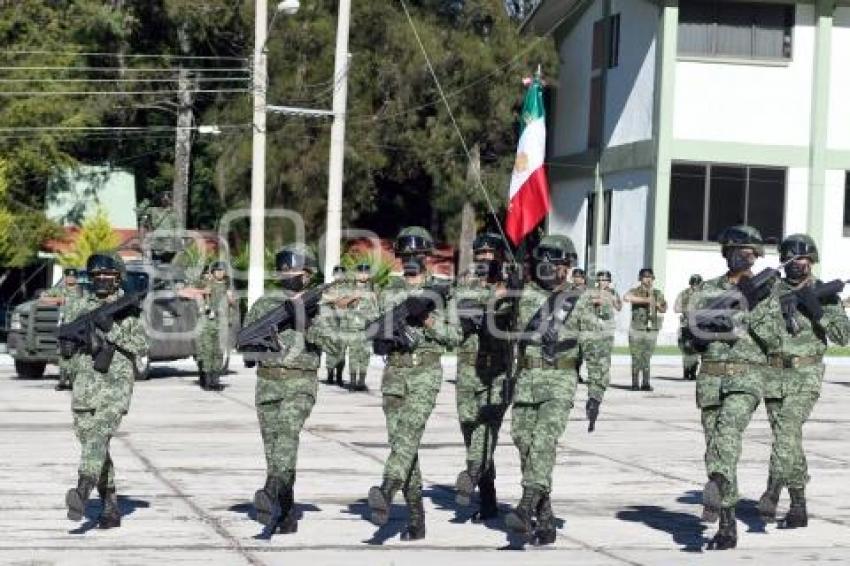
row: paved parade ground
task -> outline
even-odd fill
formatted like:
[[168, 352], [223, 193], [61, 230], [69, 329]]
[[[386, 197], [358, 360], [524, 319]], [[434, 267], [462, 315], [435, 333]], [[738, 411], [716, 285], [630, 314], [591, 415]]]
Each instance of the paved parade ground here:
[[[55, 379], [17, 381], [7, 355], [0, 359], [0, 564], [311, 564], [487, 565], [514, 564], [726, 564], [733, 562], [784, 564], [850, 562], [850, 368], [830, 366], [821, 399], [805, 432], [812, 480], [809, 489], [810, 527], [789, 532], [761, 523], [754, 506], [765, 485], [770, 431], [762, 407], [748, 430], [740, 470], [739, 549], [714, 554], [700, 550], [717, 526], [700, 524], [703, 438], [693, 398], [693, 384], [681, 381], [678, 366], [656, 364], [653, 394], [627, 392], [627, 366], [617, 364], [596, 432], [588, 434], [583, 408], [587, 390], [581, 388], [558, 454], [552, 498], [560, 526], [555, 547], [525, 549], [505, 533], [500, 520], [477, 526], [468, 520], [472, 510], [456, 509], [451, 486], [465, 459], [455, 412], [452, 360], [445, 359], [446, 379], [420, 451], [425, 484], [428, 537], [422, 542], [404, 543], [398, 537], [407, 516], [399, 495], [388, 526], [378, 529], [366, 520], [365, 496], [370, 486], [380, 481], [387, 444], [378, 386], [380, 369], [373, 364], [369, 376], [370, 394], [352, 394], [324, 384], [301, 441], [296, 496], [302, 517], [297, 534], [269, 537], [253, 519], [251, 497], [264, 480], [263, 452], [253, 405], [254, 375], [235, 358], [223, 393], [201, 392], [191, 361], [155, 367], [152, 381], [137, 384], [129, 416], [112, 444], [123, 519], [122, 528], [104, 532], [93, 527], [100, 503], [90, 502], [85, 523], [70, 523], [65, 517], [64, 494], [76, 481], [78, 447], [72, 431], [68, 392], [54, 392]], [[519, 461], [506, 424], [497, 456], [497, 488], [504, 510], [519, 498]], [[788, 506], [787, 493], [779, 506], [782, 515]]]

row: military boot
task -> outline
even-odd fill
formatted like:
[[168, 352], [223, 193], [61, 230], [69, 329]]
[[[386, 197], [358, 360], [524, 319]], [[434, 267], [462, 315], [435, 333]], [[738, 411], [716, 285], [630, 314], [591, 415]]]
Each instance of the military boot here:
[[544, 494], [539, 488], [533, 487], [524, 487], [522, 497], [517, 507], [506, 516], [505, 521], [506, 526], [511, 532], [522, 535], [528, 538], [531, 537], [533, 528], [532, 519], [539, 503]]
[[654, 391], [650, 383], [650, 370], [645, 368], [642, 372], [642, 383], [640, 389], [643, 391], [649, 392]]
[[782, 489], [782, 484], [777, 481], [771, 476], [769, 476], [766, 490], [762, 495], [759, 500], [757, 507], [760, 517], [767, 523], [773, 523], [776, 519], [777, 508]]
[[279, 534], [292, 534], [297, 532], [298, 528], [297, 512], [294, 499], [294, 485], [284, 484], [281, 488], [279, 494], [279, 503], [281, 511], [280, 518], [275, 530]]
[[367, 392], [368, 388], [366, 384], [367, 371], [368, 370], [364, 369], [358, 372], [357, 377], [356, 391], [363, 392]]
[[276, 508], [278, 504], [281, 490], [283, 486], [283, 482], [280, 478], [272, 476], [268, 476], [264, 487], [254, 493], [254, 505], [257, 517], [257, 521], [266, 526], [272, 526], [274, 517], [280, 511]]
[[632, 371], [632, 381], [631, 390], [634, 391], [638, 391], [639, 389], [639, 370], [633, 368]]
[[808, 523], [807, 508], [804, 489], [800, 488], [789, 488], [789, 493], [791, 500], [791, 505], [784, 519], [782, 527], [791, 529], [807, 527]]
[[737, 533], [735, 513], [734, 507], [723, 507], [720, 512], [720, 522], [718, 531], [708, 545], [708, 550], [723, 550], [732, 549], [737, 546]]
[[717, 473], [713, 473], [709, 476], [709, 480], [705, 485], [702, 496], [703, 506], [702, 520], [706, 522], [712, 523], [718, 520], [718, 515], [721, 509], [722, 495], [728, 487], [728, 480], [721, 474]]
[[336, 366], [335, 378], [335, 382], [338, 387], [344, 387], [343, 375], [344, 367], [344, 363]]
[[69, 490], [66, 495], [67, 516], [69, 520], [76, 521], [81, 520], [84, 514], [86, 503], [92, 491], [97, 483], [96, 479], [90, 476], [80, 475], [78, 479], [78, 486]]
[[475, 523], [480, 523], [498, 517], [499, 513], [495, 485], [495, 470], [491, 465], [490, 469], [482, 475], [478, 482], [479, 498], [479, 510], [473, 515], [472, 520]]
[[379, 526], [383, 526], [388, 522], [389, 514], [393, 498], [403, 485], [402, 481], [385, 477], [380, 487], [374, 486], [369, 490], [368, 497], [368, 502], [371, 512], [370, 521]]
[[423, 502], [421, 488], [407, 490], [404, 494], [409, 513], [409, 521], [407, 527], [401, 534], [401, 540], [406, 541], [424, 540], [426, 534], [425, 521], [425, 515]]
[[555, 516], [551, 504], [551, 499], [549, 493], [541, 498], [537, 508], [537, 522], [535, 532], [535, 542], [539, 545], [549, 545], [554, 543], [556, 539], [556, 527]]
[[335, 381], [335, 367], [331, 367], [327, 368], [327, 379], [326, 383], [329, 385], [333, 385]]
[[222, 391], [224, 388], [220, 381], [220, 371], [210, 371], [208, 377], [207, 390], [212, 391]]
[[116, 528], [121, 526], [121, 515], [115, 488], [107, 488], [103, 489], [99, 488], [98, 491], [103, 505], [101, 513], [98, 519], [98, 528], [103, 529], [107, 529]]
[[481, 465], [471, 461], [467, 463], [467, 469], [459, 473], [456, 482], [456, 495], [455, 500], [456, 504], [464, 507], [470, 505], [472, 496], [480, 478], [479, 472]]

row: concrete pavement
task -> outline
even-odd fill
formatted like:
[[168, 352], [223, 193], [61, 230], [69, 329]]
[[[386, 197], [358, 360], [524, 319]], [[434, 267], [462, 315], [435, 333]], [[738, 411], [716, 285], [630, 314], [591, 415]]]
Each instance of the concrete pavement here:
[[[65, 518], [64, 492], [75, 483], [78, 448], [72, 432], [68, 393], [53, 392], [54, 379], [27, 381], [14, 379], [10, 359], [1, 356], [0, 371], [0, 564], [200, 564], [487, 564], [725, 564], [735, 562], [783, 564], [850, 560], [850, 475], [850, 368], [830, 366], [821, 400], [806, 431], [811, 476], [809, 529], [786, 531], [762, 524], [754, 510], [766, 478], [770, 431], [761, 407], [747, 433], [740, 473], [739, 549], [719, 554], [700, 551], [716, 528], [699, 523], [703, 438], [693, 398], [693, 384], [681, 381], [675, 360], [658, 360], [654, 394], [627, 392], [627, 366], [618, 365], [595, 433], [587, 434], [583, 412], [586, 390], [581, 388], [557, 458], [553, 503], [560, 522], [557, 545], [548, 548], [520, 547], [503, 530], [500, 520], [477, 526], [468, 521], [471, 511], [455, 508], [451, 486], [465, 459], [455, 414], [452, 360], [446, 359], [446, 379], [420, 451], [425, 479], [428, 538], [423, 542], [405, 543], [397, 538], [407, 516], [399, 497], [388, 526], [378, 529], [365, 520], [367, 488], [379, 482], [387, 445], [378, 387], [380, 368], [374, 364], [369, 375], [370, 394], [352, 394], [324, 384], [302, 439], [296, 493], [302, 515], [298, 534], [269, 538], [253, 519], [251, 496], [264, 480], [263, 454], [253, 406], [254, 377], [235, 357], [224, 393], [204, 393], [198, 389], [191, 361], [155, 367], [152, 381], [137, 384], [132, 407], [112, 445], [123, 515], [123, 528], [103, 532], [93, 527], [100, 503], [91, 503], [85, 523], [71, 523]], [[506, 424], [497, 456], [499, 496], [506, 509], [519, 498], [519, 461]], [[781, 503], [780, 514], [787, 508], [787, 494]]]

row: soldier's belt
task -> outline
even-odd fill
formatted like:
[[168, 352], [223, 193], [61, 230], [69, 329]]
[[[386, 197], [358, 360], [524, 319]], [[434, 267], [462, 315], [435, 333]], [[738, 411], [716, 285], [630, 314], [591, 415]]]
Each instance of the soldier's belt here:
[[259, 378], [274, 380], [301, 378], [317, 377], [317, 370], [309, 370], [292, 368], [274, 367], [266, 367], [260, 366], [257, 372]]
[[754, 364], [735, 362], [704, 361], [701, 365], [700, 370], [700, 375], [721, 376], [736, 376], [743, 375], [753, 370], [753, 368], [759, 364]]
[[506, 354], [502, 353], [501, 354], [480, 352], [460, 352], [457, 357], [459, 365], [492, 367], [493, 366], [505, 366], [507, 363], [507, 359]]
[[525, 356], [520, 361], [520, 366], [525, 369], [575, 369], [577, 366], [577, 359], [568, 357], [556, 359], [554, 362], [549, 362], [539, 357]]
[[393, 353], [389, 355], [387, 365], [395, 367], [439, 367], [441, 355], [437, 352], [416, 352], [412, 353]]
[[780, 354], [776, 354], [769, 356], [769, 364], [771, 368], [780, 369], [795, 369], [808, 366], [819, 365], [822, 363], [822, 356], [785, 356]]

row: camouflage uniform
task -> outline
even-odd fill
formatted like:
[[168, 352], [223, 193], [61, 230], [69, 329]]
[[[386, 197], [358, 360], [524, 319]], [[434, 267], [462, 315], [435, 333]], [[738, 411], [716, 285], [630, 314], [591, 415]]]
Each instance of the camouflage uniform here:
[[[587, 362], [588, 376], [588, 382], [591, 387], [601, 388], [602, 393], [607, 388], [610, 382], [610, 369], [615, 337], [616, 323], [615, 311], [622, 302], [614, 288], [609, 288], [605, 290], [592, 290], [588, 291], [592, 309], [592, 314], [588, 313], [586, 328], [582, 333], [581, 348]], [[592, 301], [595, 295], [601, 295], [602, 301], [600, 305], [594, 305]], [[601, 400], [602, 396], [601, 391], [597, 397]]]
[[[632, 372], [634, 377], [635, 372], [644, 372], [645, 379], [649, 375], [652, 355], [655, 348], [663, 317], [660, 311], [666, 309], [666, 300], [661, 290], [654, 288], [653, 292], [656, 308], [654, 313], [650, 311], [650, 306], [643, 304], [631, 304], [631, 322], [629, 336], [629, 345], [632, 361]], [[649, 297], [649, 290], [641, 285], [630, 290], [629, 293], [644, 298]]]
[[[752, 311], [734, 311], [735, 340], [711, 340], [701, 354], [701, 366], [696, 382], [696, 402], [701, 411], [701, 417], [706, 443], [705, 463], [708, 476], [718, 474], [725, 478], [726, 486], [720, 493], [722, 508], [733, 508], [738, 501], [737, 466], [741, 451], [743, 434], [762, 396], [767, 369], [767, 357], [762, 345], [778, 346], [781, 320], [778, 303], [773, 297], [760, 302]], [[702, 291], [694, 297], [695, 308], [699, 309], [719, 295], [737, 289], [725, 275], [706, 282]]]
[[[57, 298], [61, 298], [62, 302], [59, 307], [59, 324], [69, 320], [69, 313], [75, 312], [77, 302], [86, 298], [87, 293], [81, 285], [77, 284], [74, 288], [70, 288], [64, 285], [53, 287], [44, 293], [44, 297]], [[78, 354], [68, 359], [60, 358], [58, 364], [60, 372], [59, 379], [59, 384], [56, 388], [64, 389], [70, 388], [73, 384], [75, 375], [79, 366], [79, 356]]]
[[227, 280], [213, 280], [207, 282], [205, 286], [209, 294], [205, 297], [203, 305], [203, 323], [198, 340], [198, 362], [200, 373], [201, 388], [217, 388], [220, 375], [224, 371], [225, 353], [224, 349], [228, 347], [227, 343], [222, 344], [222, 337], [226, 339], [230, 318], [229, 287]]
[[677, 339], [677, 343], [682, 355], [685, 379], [695, 379], [697, 373], [699, 362], [699, 352], [694, 349], [686, 338], [686, 334], [685, 330], [689, 323], [688, 319], [691, 302], [696, 292], [694, 288], [690, 286], [678, 294], [676, 301], [676, 311], [680, 311], [680, 324]]
[[[335, 366], [344, 364], [346, 349], [349, 357], [349, 377], [352, 390], [365, 390], [365, 382], [371, 354], [371, 344], [365, 335], [366, 325], [378, 317], [379, 312], [377, 295], [371, 288], [370, 284], [354, 283], [340, 287], [335, 287], [327, 296], [325, 307], [334, 323], [333, 330], [329, 329], [329, 342], [326, 348], [326, 363], [329, 369]], [[348, 299], [357, 298], [354, 302], [345, 307], [333, 304], [339, 298]], [[333, 356], [328, 352], [335, 351]]]

